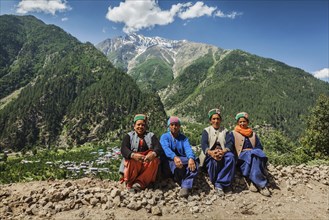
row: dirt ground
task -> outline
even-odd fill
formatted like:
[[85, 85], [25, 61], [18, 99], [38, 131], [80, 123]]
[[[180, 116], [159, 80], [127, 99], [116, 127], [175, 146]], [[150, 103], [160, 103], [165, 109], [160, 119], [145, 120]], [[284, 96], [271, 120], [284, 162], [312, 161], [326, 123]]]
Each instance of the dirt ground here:
[[[272, 197], [265, 197], [257, 193], [250, 192], [246, 189], [217, 199], [210, 205], [208, 210], [201, 213], [191, 212], [188, 207], [175, 213], [163, 207], [161, 215], [155, 215], [142, 208], [137, 211], [132, 210], [125, 207], [112, 207], [106, 210], [99, 206], [84, 206], [81, 208], [58, 212], [50, 217], [43, 217], [32, 215], [17, 215], [20, 213], [15, 213], [11, 215], [0, 216], [0, 219], [97, 219], [263, 219], [329, 219], [329, 186], [320, 182], [311, 180], [304, 184], [299, 183], [292, 186], [287, 185], [285, 181], [278, 182], [275, 187], [271, 187]], [[47, 188], [51, 183], [53, 186], [56, 181], [49, 182], [45, 181], [39, 182], [19, 183], [4, 185], [0, 186], [2, 192], [11, 191], [11, 196], [6, 198], [6, 201], [0, 196], [1, 201], [0, 203], [10, 201], [10, 197], [25, 198], [32, 194], [31, 191], [37, 191], [43, 188]], [[93, 186], [104, 187], [104, 183], [100, 180], [93, 183]], [[87, 184], [82, 180], [70, 181], [79, 184]], [[12, 212], [18, 211], [20, 209], [13, 209]], [[215, 193], [211, 190], [208, 194]], [[64, 181], [59, 181], [60, 185]], [[2, 204], [3, 208], [7, 205]]]

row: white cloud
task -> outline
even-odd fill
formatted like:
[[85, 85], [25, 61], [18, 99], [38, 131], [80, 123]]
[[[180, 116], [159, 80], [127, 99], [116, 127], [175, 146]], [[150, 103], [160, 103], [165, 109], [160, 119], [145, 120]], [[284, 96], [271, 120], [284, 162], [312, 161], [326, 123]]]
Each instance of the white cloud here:
[[154, 0], [144, 0], [142, 1], [129, 1], [121, 2], [119, 6], [113, 8], [109, 7], [106, 16], [106, 18], [114, 22], [122, 22], [125, 24], [124, 28], [124, 32], [128, 33], [137, 31], [141, 29], [146, 28], [152, 27], [156, 25], [165, 25], [174, 22], [174, 17], [179, 10], [182, 6], [182, 4], [173, 5], [169, 11], [162, 11], [158, 6], [157, 2]]
[[329, 81], [329, 68], [324, 68], [318, 71], [313, 72], [313, 75], [317, 78], [322, 80]]
[[[175, 21], [175, 17], [178, 17], [184, 20], [196, 18], [204, 16], [210, 16], [218, 14], [219, 11], [216, 12], [217, 8], [215, 7], [210, 7], [206, 5], [201, 1], [196, 2], [193, 6], [192, 2], [173, 4], [169, 10], [162, 10], [159, 6], [157, 0], [126, 0], [120, 3], [118, 7], [109, 7], [106, 16], [107, 19], [114, 22], [119, 22], [124, 23], [123, 31], [126, 33], [136, 32], [142, 29], [155, 27], [153, 26], [158, 25], [167, 25]], [[223, 14], [225, 18], [234, 18], [238, 13], [234, 12], [228, 15]], [[188, 23], [184, 23], [185, 26]]]
[[227, 18], [235, 19], [236, 16], [239, 16], [243, 14], [244, 13], [238, 12], [232, 12], [228, 14], [223, 13], [221, 10], [219, 10], [214, 14], [216, 17]]
[[63, 20], [63, 22], [68, 20], [68, 18], [67, 17], [63, 17], [61, 20], [62, 22]]
[[66, 0], [21, 0], [18, 5], [17, 8], [16, 12], [20, 14], [26, 14], [30, 12], [41, 12], [48, 13], [54, 15], [57, 11], [61, 12], [69, 10], [72, 8], [68, 5]]
[[192, 6], [191, 6], [184, 11], [180, 12], [178, 16], [182, 19], [184, 20], [187, 19], [195, 18], [203, 16], [211, 16], [212, 14], [216, 9], [216, 7], [210, 7], [206, 5], [205, 6], [203, 2], [198, 1]]

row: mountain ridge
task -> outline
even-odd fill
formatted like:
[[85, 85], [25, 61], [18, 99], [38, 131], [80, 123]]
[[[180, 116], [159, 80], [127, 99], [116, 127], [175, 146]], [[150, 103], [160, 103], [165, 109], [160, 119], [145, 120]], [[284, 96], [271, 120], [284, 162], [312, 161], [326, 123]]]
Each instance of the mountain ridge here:
[[[145, 45], [139, 41], [134, 47], [130, 40], [129, 46], [124, 43], [115, 50], [108, 50], [105, 54], [112, 63], [125, 69], [135, 80], [141, 89], [155, 92], [159, 94], [168, 114], [175, 114], [190, 122], [207, 123], [206, 116], [209, 109], [216, 107], [221, 107], [228, 126], [232, 126], [236, 112], [247, 111], [254, 115], [255, 123], [259, 124], [268, 123], [277, 128], [295, 136], [300, 134], [304, 125], [298, 128], [296, 121], [308, 114], [307, 109], [313, 105], [320, 94], [329, 94], [329, 84], [318, 79], [301, 69], [289, 66], [279, 61], [269, 58], [264, 58], [238, 49], [234, 50], [228, 50], [205, 44], [185, 41], [176, 41], [174, 49], [167, 50], [165, 46], [155, 44], [145, 49]], [[97, 44], [97, 48], [102, 51], [109, 47], [104, 44]], [[247, 99], [243, 99], [243, 93], [239, 97], [235, 92], [245, 92]], [[296, 98], [305, 103], [303, 107], [296, 103]], [[138, 45], [144, 45], [141, 53], [137, 53]], [[171, 58], [166, 58], [163, 54], [167, 54]], [[140, 39], [146, 39], [143, 35]], [[162, 42], [166, 40], [161, 38]], [[149, 38], [148, 42], [152, 42]]]
[[21, 16], [5, 15], [0, 17], [0, 39], [2, 43], [0, 47], [1, 54], [0, 59], [0, 89], [1, 93], [0, 120], [0, 148], [19, 150], [35, 146], [50, 147], [58, 145], [62, 146], [73, 146], [95, 141], [109, 141], [120, 136], [126, 131], [130, 130], [133, 115], [141, 112], [150, 115], [150, 128], [164, 126], [166, 116], [161, 101], [157, 95], [141, 91], [130, 76], [117, 69], [109, 62], [105, 56], [90, 43], [81, 43], [77, 39], [56, 26], [46, 24], [32, 16]]

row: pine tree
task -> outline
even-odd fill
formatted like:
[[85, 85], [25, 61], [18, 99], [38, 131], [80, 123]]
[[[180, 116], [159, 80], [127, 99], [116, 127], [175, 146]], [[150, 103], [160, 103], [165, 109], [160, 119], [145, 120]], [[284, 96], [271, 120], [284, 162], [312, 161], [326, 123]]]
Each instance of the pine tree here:
[[324, 159], [329, 158], [329, 100], [329, 96], [325, 95], [320, 95], [315, 106], [311, 111], [311, 114], [308, 118], [307, 123], [307, 128], [304, 135], [301, 139], [301, 142], [304, 148], [312, 155], [314, 159]]

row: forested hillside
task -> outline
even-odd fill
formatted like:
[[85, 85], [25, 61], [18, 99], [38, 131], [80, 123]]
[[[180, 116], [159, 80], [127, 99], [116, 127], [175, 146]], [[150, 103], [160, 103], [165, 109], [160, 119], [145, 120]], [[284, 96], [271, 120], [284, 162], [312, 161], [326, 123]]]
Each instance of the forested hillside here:
[[164, 104], [167, 109], [175, 114], [187, 117], [191, 117], [198, 122], [207, 120], [206, 115], [208, 110], [214, 107], [221, 107], [226, 122], [230, 123], [234, 123], [234, 116], [237, 112], [246, 111], [250, 113], [251, 119], [254, 125], [267, 123], [278, 129], [286, 132], [296, 137], [302, 132], [305, 127], [303, 120], [309, 113], [309, 108], [314, 106], [315, 102], [320, 94], [329, 94], [329, 84], [319, 80], [300, 69], [291, 67], [283, 63], [270, 59], [260, 57], [239, 50], [235, 50], [222, 54], [209, 54], [196, 60], [193, 64], [184, 69], [183, 73], [176, 78], [162, 94]]
[[165, 114], [161, 101], [157, 95], [143, 93], [129, 76], [113, 67], [103, 54], [90, 43], [83, 44], [61, 29], [53, 25], [47, 25], [32, 16], [13, 16], [5, 15], [0, 17], [0, 78], [0, 147], [18, 150], [38, 145], [43, 146], [49, 146], [57, 144], [66, 145], [74, 145], [96, 140], [104, 140], [119, 136], [125, 131], [132, 128], [132, 118], [134, 114], [142, 112], [147, 113], [150, 117], [150, 126], [163, 125], [165, 120]]
[[148, 89], [159, 94], [168, 114], [174, 114], [182, 117], [186, 122], [207, 123], [207, 112], [214, 107], [220, 107], [223, 113], [225, 126], [234, 124], [234, 116], [237, 112], [246, 111], [250, 113], [253, 125], [260, 125], [267, 124], [295, 138], [300, 135], [305, 128], [304, 118], [309, 114], [309, 108], [313, 107], [320, 94], [329, 95], [329, 84], [313, 77], [312, 75], [300, 69], [292, 67], [278, 61], [261, 57], [239, 50], [226, 50], [210, 45], [182, 40], [172, 40], [156, 37], [148, 37], [135, 34], [105, 40], [98, 44], [97, 48], [104, 53], [113, 64], [126, 70], [143, 90]]

